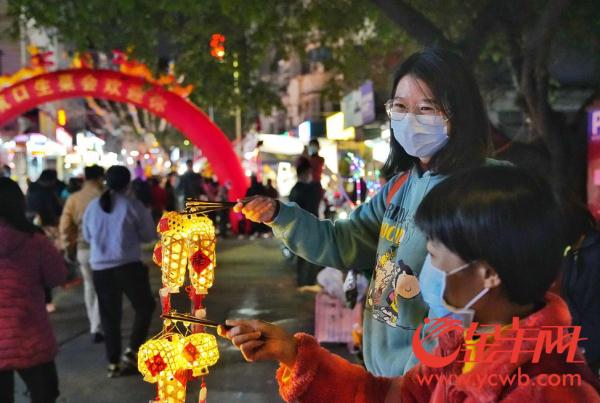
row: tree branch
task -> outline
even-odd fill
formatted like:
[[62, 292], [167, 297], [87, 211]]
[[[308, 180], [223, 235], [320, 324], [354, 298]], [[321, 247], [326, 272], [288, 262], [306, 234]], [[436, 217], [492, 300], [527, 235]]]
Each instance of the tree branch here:
[[416, 40], [424, 46], [432, 46], [434, 45], [451, 48], [456, 46], [446, 38], [443, 32], [439, 29], [425, 16], [402, 0], [371, 0], [375, 5], [379, 7], [384, 14]]
[[523, 61], [521, 79], [521, 85], [530, 111], [533, 119], [537, 121], [537, 127], [544, 132], [544, 120], [538, 115], [544, 110], [548, 110], [549, 106], [548, 101], [548, 79], [547, 65], [548, 57], [553, 37], [557, 31], [557, 27], [561, 17], [571, 0], [549, 0], [546, 4], [539, 18], [531, 30], [526, 34], [523, 49]]
[[494, 0], [488, 0], [487, 4], [482, 8], [478, 14], [473, 20], [471, 24], [471, 28], [465, 33], [458, 46], [462, 51], [463, 56], [468, 64], [474, 64], [476, 61], [489, 36], [493, 33], [496, 28], [498, 17], [503, 14], [503, 9], [505, 2]]

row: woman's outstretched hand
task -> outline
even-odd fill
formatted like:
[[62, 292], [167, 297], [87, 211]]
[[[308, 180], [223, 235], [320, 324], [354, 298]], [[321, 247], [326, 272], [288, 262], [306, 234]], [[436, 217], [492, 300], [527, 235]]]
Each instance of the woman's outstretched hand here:
[[297, 353], [297, 344], [295, 338], [280, 327], [269, 323], [257, 320], [227, 320], [226, 324], [233, 327], [229, 331], [225, 331], [220, 327], [218, 331], [221, 336], [229, 338], [235, 346], [240, 349], [246, 361], [261, 361], [276, 360], [291, 368], [294, 364]]
[[243, 202], [239, 202], [235, 205], [233, 210], [238, 213], [241, 212], [245, 217], [254, 222], [269, 223], [275, 219], [278, 207], [278, 201], [272, 198], [261, 196], [256, 196]]

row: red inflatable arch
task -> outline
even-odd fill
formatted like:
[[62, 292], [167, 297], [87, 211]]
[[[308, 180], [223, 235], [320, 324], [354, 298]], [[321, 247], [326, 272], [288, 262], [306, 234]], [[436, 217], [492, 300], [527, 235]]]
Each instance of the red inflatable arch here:
[[221, 183], [231, 180], [230, 198], [242, 197], [248, 185], [248, 181], [230, 142], [221, 130], [207, 117], [203, 111], [186, 99], [162, 87], [137, 77], [110, 70], [71, 69], [42, 74], [15, 84], [0, 91], [0, 125], [4, 124], [37, 105], [55, 100], [88, 96], [132, 104], [165, 119], [184, 134], [189, 140], [201, 150], [211, 164]]

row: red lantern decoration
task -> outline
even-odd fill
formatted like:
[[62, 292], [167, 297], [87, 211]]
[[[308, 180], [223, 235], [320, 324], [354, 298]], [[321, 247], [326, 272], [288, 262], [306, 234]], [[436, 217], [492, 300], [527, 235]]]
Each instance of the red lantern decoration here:
[[192, 267], [196, 273], [200, 274], [203, 271], [211, 264], [211, 260], [207, 255], [202, 252], [202, 250], [198, 250], [197, 252], [193, 254], [190, 260], [191, 260]]

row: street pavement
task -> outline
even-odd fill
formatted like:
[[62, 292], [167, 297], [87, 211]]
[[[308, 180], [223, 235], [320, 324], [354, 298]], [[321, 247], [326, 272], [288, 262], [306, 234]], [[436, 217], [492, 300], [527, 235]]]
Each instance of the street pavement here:
[[[282, 325], [291, 332], [302, 331], [312, 333], [314, 328], [314, 293], [298, 293], [295, 284], [295, 267], [282, 257], [278, 241], [271, 239], [250, 240], [219, 240], [217, 248], [217, 265], [215, 282], [205, 301], [208, 319], [220, 321], [229, 318], [257, 318]], [[155, 385], [144, 382], [140, 374], [111, 379], [107, 379], [104, 344], [92, 344], [83, 299], [83, 286], [67, 290], [56, 289], [54, 300], [58, 310], [51, 317], [60, 350], [56, 360], [60, 383], [61, 396], [58, 401], [73, 403], [147, 402], [156, 396]], [[218, 337], [219, 343], [220, 359], [207, 376], [208, 402], [243, 402], [247, 403], [280, 402], [275, 376], [276, 363], [246, 363], [239, 352], [226, 340]], [[123, 328], [124, 344], [126, 347], [131, 328], [133, 313], [128, 301], [124, 298]], [[148, 262], [152, 288], [157, 296], [160, 285], [160, 271], [152, 262]], [[25, 394], [25, 387], [16, 376], [16, 403], [24, 403], [29, 401]], [[187, 402], [198, 402], [199, 384], [195, 381], [188, 385]], [[150, 335], [159, 333], [161, 325], [158, 300]], [[343, 346], [327, 346], [347, 358], [348, 354]], [[173, 304], [186, 305], [182, 294]]]

